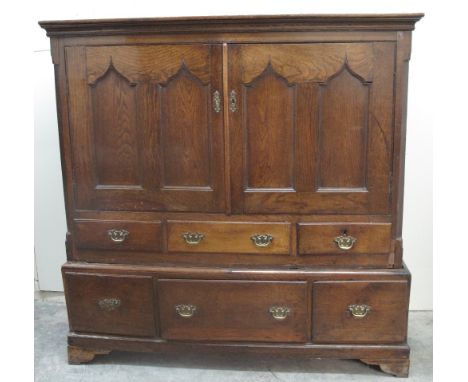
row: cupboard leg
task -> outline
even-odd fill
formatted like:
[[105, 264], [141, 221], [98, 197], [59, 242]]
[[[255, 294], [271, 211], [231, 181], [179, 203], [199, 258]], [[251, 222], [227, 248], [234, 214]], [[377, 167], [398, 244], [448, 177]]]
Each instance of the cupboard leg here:
[[408, 377], [410, 361], [408, 357], [403, 359], [361, 359], [361, 363], [362, 362], [369, 365], [375, 365], [379, 366], [382, 371], [386, 373], [391, 374], [398, 377], [404, 377], [404, 378]]
[[69, 345], [68, 348], [68, 364], [78, 364], [90, 362], [94, 359], [96, 355], [105, 354], [109, 354], [111, 350], [93, 349], [87, 349], [75, 346]]

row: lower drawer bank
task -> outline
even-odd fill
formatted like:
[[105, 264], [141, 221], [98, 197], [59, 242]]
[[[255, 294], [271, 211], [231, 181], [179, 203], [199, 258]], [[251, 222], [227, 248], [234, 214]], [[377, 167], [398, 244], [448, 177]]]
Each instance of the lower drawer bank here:
[[[410, 275], [406, 269], [392, 270], [371, 270], [257, 269], [145, 267], [68, 263], [62, 268], [70, 323], [69, 348], [69, 359], [72, 364], [88, 361], [96, 354], [113, 350], [158, 351], [173, 347], [194, 347], [224, 349], [273, 351], [278, 348], [309, 354], [314, 357], [355, 358], [381, 365], [396, 362], [399, 367], [407, 362], [409, 351], [406, 340]], [[337, 348], [336, 344], [346, 345], [347, 352]]]

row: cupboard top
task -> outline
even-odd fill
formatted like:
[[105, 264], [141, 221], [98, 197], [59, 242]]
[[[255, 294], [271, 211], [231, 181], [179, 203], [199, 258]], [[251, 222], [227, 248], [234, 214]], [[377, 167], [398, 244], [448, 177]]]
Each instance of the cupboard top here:
[[98, 35], [149, 34], [184, 33], [226, 33], [245, 32], [249, 33], [262, 32], [297, 32], [320, 31], [394, 31], [413, 30], [415, 23], [423, 17], [423, 13], [413, 14], [347, 14], [297, 15], [228, 16], [204, 17], [139, 18], [125, 19], [99, 19], [79, 20], [39, 21], [40, 26], [46, 30], [48, 36], [75, 36]]

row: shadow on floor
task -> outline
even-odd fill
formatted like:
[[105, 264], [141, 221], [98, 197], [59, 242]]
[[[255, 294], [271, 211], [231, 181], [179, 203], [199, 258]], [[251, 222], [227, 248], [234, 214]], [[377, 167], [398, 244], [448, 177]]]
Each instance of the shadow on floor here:
[[[35, 382], [66, 382], [142, 382], [146, 381], [157, 382], [251, 382], [282, 381], [286, 382], [335, 381], [369, 381], [390, 380], [395, 377], [382, 373], [375, 367], [366, 365], [356, 360], [311, 359], [303, 355], [291, 356], [270, 356], [263, 354], [210, 353], [206, 354], [192, 353], [137, 353], [116, 351], [106, 355], [97, 356], [92, 363], [84, 365], [67, 365], [66, 340], [68, 326], [63, 294], [37, 294], [35, 304]], [[406, 381], [432, 381], [432, 312], [411, 312], [409, 324], [409, 343], [412, 349], [410, 376]]]

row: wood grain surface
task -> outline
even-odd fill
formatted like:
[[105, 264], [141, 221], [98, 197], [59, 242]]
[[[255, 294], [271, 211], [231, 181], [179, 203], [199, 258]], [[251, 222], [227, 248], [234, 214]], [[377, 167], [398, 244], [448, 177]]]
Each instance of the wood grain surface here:
[[[218, 340], [274, 342], [306, 342], [308, 335], [307, 322], [309, 322], [307, 316], [308, 307], [306, 302], [307, 286], [306, 282], [275, 282], [213, 281], [159, 280], [158, 284], [161, 330], [161, 337], [166, 339], [189, 340]], [[179, 304], [189, 304], [197, 307], [192, 317], [186, 318], [178, 315], [174, 307]], [[273, 306], [287, 307], [290, 311], [289, 315], [283, 320], [277, 320], [273, 318], [269, 310]]]
[[[411, 32], [422, 14], [389, 14], [385, 15], [297, 15], [47, 21], [39, 23], [51, 38], [51, 55], [55, 67], [58, 117], [67, 220], [67, 262], [62, 269], [70, 324], [69, 363], [82, 363], [113, 350], [152, 351], [239, 351], [359, 359], [395, 376], [408, 376], [409, 350], [406, 340], [410, 276], [402, 261], [403, 190], [408, 68], [411, 50]], [[350, 250], [339, 249], [333, 240], [340, 235], [357, 238]], [[174, 306], [190, 303], [197, 307], [192, 318], [180, 317]], [[369, 305], [368, 314], [361, 318], [351, 315], [349, 305]], [[252, 235], [272, 235], [272, 242], [264, 247], [255, 246]], [[115, 242], [107, 232], [113, 229], [128, 231], [125, 241]], [[273, 307], [289, 308], [284, 320], [275, 319], [269, 310]], [[197, 233], [204, 235], [199, 244], [187, 244], [182, 235]], [[219, 108], [214, 106], [214, 93], [219, 94]]]

